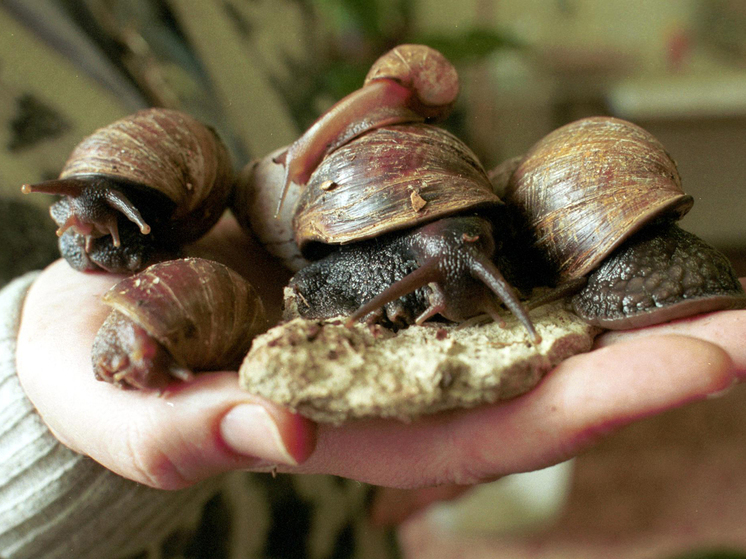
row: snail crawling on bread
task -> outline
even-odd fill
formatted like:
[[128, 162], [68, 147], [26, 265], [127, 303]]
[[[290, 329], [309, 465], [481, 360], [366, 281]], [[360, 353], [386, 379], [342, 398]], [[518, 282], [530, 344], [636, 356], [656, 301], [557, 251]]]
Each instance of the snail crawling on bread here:
[[[272, 157], [269, 163], [280, 161], [286, 167], [283, 180], [258, 185], [250, 168], [238, 182], [233, 208], [240, 222], [253, 231], [292, 231], [295, 247], [289, 256], [294, 261], [315, 260], [296, 274], [290, 283], [303, 303], [301, 314], [315, 319], [348, 314], [350, 323], [360, 319], [398, 325], [419, 324], [437, 315], [458, 323], [485, 313], [499, 321], [497, 298], [519, 318], [533, 343], [541, 340], [515, 291], [505, 280], [494, 260], [499, 241], [494, 240], [502, 202], [494, 193], [486, 173], [474, 153], [456, 137], [426, 121], [433, 115], [441, 117], [444, 111], [424, 111], [420, 99], [433, 97], [440, 107], [450, 108], [458, 92], [458, 75], [440, 53], [423, 45], [403, 45], [382, 56], [373, 66], [363, 88], [330, 109], [281, 157]], [[397, 91], [413, 88], [411, 95], [401, 94], [385, 111], [368, 105], [367, 91], [382, 84]], [[268, 211], [267, 197], [283, 201], [276, 216]], [[284, 240], [259, 236], [270, 250]], [[326, 145], [321, 157], [304, 146]], [[428, 95], [428, 88], [437, 89], [438, 94]], [[367, 109], [372, 118], [361, 118]]]

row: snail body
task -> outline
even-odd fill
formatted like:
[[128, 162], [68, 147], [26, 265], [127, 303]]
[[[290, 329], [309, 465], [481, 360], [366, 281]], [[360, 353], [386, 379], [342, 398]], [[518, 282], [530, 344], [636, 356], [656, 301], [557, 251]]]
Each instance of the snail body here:
[[263, 305], [253, 287], [239, 275], [222, 264], [199, 258], [187, 258], [154, 264], [136, 275], [125, 278], [106, 293], [102, 300], [113, 309], [97, 334], [91, 353], [95, 377], [122, 387], [161, 389], [175, 379], [189, 380], [193, 371], [235, 369], [248, 350], [254, 336], [266, 329], [267, 325]]
[[134, 272], [146, 266], [154, 253], [173, 249], [200, 237], [216, 223], [226, 206], [233, 186], [233, 170], [228, 151], [213, 129], [178, 111], [163, 109], [146, 109], [112, 123], [87, 137], [73, 150], [58, 179], [22, 187], [24, 192], [41, 192], [63, 196], [49, 210], [58, 227], [61, 254], [77, 270], [102, 269], [113, 272]]
[[539, 284], [579, 284], [578, 280], [587, 278], [587, 284], [572, 299], [575, 312], [589, 322], [606, 328], [617, 329], [650, 325], [697, 313], [746, 306], [746, 298], [734, 271], [723, 255], [674, 224], [692, 207], [693, 199], [684, 193], [676, 165], [657, 139], [640, 127], [617, 118], [595, 117], [576, 121], [556, 130], [537, 142], [515, 166], [507, 179], [504, 199], [532, 245], [525, 248], [535, 268], [526, 273], [533, 275]]

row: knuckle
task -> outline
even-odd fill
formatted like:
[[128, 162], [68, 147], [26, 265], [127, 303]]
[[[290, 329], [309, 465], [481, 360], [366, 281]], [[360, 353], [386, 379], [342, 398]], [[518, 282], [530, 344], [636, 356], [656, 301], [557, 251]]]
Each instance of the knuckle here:
[[157, 426], [152, 424], [144, 426], [138, 422], [133, 422], [128, 425], [125, 438], [126, 467], [131, 478], [139, 482], [154, 488], [171, 490], [185, 487], [193, 483], [182, 475], [176, 459], [169, 453], [164, 450], [167, 446], [163, 444], [163, 438]]
[[478, 439], [466, 439], [456, 436], [450, 435], [448, 439], [448, 451], [443, 455], [447, 458], [440, 463], [440, 468], [438, 484], [447, 483], [459, 485], [472, 485], [494, 480], [498, 475], [497, 470], [498, 466], [495, 462], [494, 453], [491, 449], [485, 448]]

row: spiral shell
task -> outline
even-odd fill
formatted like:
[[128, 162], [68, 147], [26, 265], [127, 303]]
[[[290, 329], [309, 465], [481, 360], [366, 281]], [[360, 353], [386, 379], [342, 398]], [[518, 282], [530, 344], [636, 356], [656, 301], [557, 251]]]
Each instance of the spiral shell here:
[[345, 145], [326, 157], [311, 177], [307, 186], [302, 192], [294, 213], [293, 224], [296, 243], [304, 254], [312, 254], [312, 243], [343, 244], [368, 239], [393, 231], [414, 227], [442, 217], [469, 210], [488, 210], [502, 203], [493, 192], [485, 171], [473, 152], [453, 135], [439, 128], [424, 124], [411, 124], [379, 128]]
[[218, 221], [233, 186], [233, 169], [228, 151], [213, 129], [182, 112], [159, 108], [152, 108], [139, 111], [98, 130], [79, 143], [69, 157], [60, 175], [60, 179], [79, 178], [90, 176], [103, 176], [154, 189], [175, 204], [175, 210], [171, 217], [172, 235], [185, 242], [198, 238]]
[[176, 362], [193, 370], [218, 370], [235, 364], [246, 354], [255, 335], [265, 330], [267, 325], [263, 305], [253, 287], [239, 275], [222, 264], [199, 258], [188, 258], [155, 264], [138, 274], [122, 280], [104, 295], [102, 301], [140, 326], [167, 349]]
[[261, 244], [289, 270], [295, 272], [308, 265], [309, 261], [302, 256], [295, 242], [292, 224], [294, 210], [303, 188], [295, 183], [290, 184], [280, 212], [274, 216], [277, 207], [278, 193], [283, 182], [284, 170], [282, 165], [274, 161], [275, 157], [284, 150], [280, 149], [263, 158], [250, 162], [238, 173], [234, 195], [231, 202], [231, 210], [242, 228], [256, 237]]
[[518, 213], [526, 226], [533, 234], [535, 245], [554, 267], [559, 281], [582, 277], [593, 269], [616, 247], [646, 224], [665, 214], [677, 220], [692, 207], [693, 199], [682, 191], [680, 178], [675, 163], [658, 140], [642, 128], [620, 119], [607, 117], [592, 117], [573, 122], [547, 135], [530, 149], [511, 176], [503, 200]]
[[404, 44], [398, 46], [381, 56], [371, 67], [365, 79], [365, 86], [379, 79], [391, 79], [414, 91], [425, 115], [430, 118], [444, 118], [448, 114], [459, 94], [459, 80], [457, 72], [453, 65], [438, 51], [425, 45], [413, 44]]

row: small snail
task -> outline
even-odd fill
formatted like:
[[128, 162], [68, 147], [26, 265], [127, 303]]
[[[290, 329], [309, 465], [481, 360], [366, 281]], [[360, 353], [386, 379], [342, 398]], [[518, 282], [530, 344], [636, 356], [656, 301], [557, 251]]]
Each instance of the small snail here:
[[58, 227], [60, 251], [73, 268], [80, 270], [102, 269], [113, 272], [134, 272], [146, 266], [153, 255], [160, 251], [171, 252], [178, 246], [196, 240], [215, 224], [225, 208], [233, 186], [233, 170], [228, 151], [213, 129], [178, 111], [163, 109], [145, 109], [98, 130], [86, 138], [73, 150], [58, 179], [23, 186], [23, 191], [62, 195], [61, 199], [51, 206], [50, 212]]
[[441, 53], [427, 46], [404, 44], [396, 47], [382, 56], [373, 64], [366, 77], [363, 87], [339, 101], [321, 117], [286, 151], [274, 157], [276, 162], [284, 164], [285, 174], [276, 213], [279, 213], [291, 182], [304, 186], [316, 167], [328, 153], [370, 130], [386, 125], [401, 123], [443, 119], [450, 113], [459, 91], [458, 76], [455, 69]]
[[677, 166], [657, 139], [640, 127], [616, 118], [594, 117], [573, 122], [554, 131], [535, 144], [522, 159], [506, 164], [513, 172], [496, 171], [493, 181], [508, 180], [502, 197], [522, 224], [525, 238], [531, 239], [534, 268], [530, 273], [543, 275], [537, 282], [570, 285], [587, 276], [587, 284], [571, 299], [575, 312], [590, 323], [612, 329], [646, 326], [700, 313], [746, 306], [746, 296], [728, 260], [716, 250], [675, 224], [692, 206], [693, 199], [682, 191]]
[[154, 264], [138, 274], [126, 278], [110, 289], [102, 299], [113, 309], [98, 332], [93, 345], [92, 359], [95, 376], [118, 386], [146, 389], [162, 389], [174, 379], [189, 380], [193, 371], [235, 369], [247, 352], [254, 336], [267, 328], [263, 306], [253, 287], [239, 275], [222, 264], [199, 258], [187, 258]]

